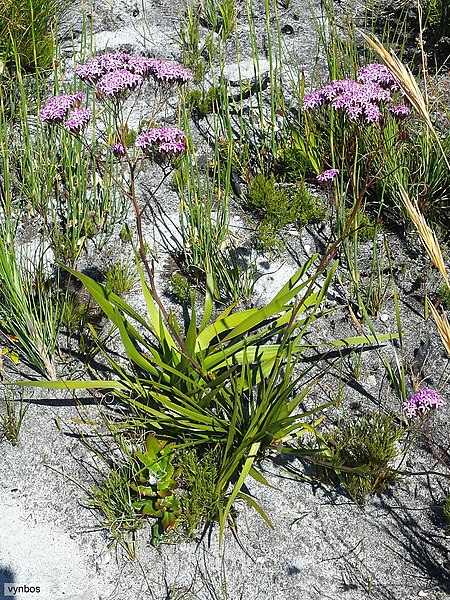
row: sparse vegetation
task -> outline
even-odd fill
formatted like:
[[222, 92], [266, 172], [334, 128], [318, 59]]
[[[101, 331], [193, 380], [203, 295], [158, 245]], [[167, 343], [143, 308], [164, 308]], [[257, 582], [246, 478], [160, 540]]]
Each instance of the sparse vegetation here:
[[[102, 514], [102, 526], [133, 555], [136, 532], [150, 519], [153, 544], [193, 535], [201, 526], [218, 524], [220, 541], [229, 526], [238, 541], [239, 504], [244, 501], [271, 526], [271, 508], [263, 507], [248, 481], [270, 486], [262, 467], [275, 457], [308, 457], [316, 469], [316, 478], [362, 506], [401, 477], [393, 463], [419, 441], [425, 421], [436, 417], [436, 434], [444, 438], [438, 414], [445, 411], [448, 377], [445, 355], [450, 356], [450, 285], [445, 248], [438, 242], [449, 240], [450, 147], [448, 102], [430, 75], [424, 55], [420, 74], [413, 59], [408, 67], [396, 56], [406, 21], [394, 32], [387, 25], [380, 42], [371, 34], [357, 35], [354, 19], [326, 0], [315, 19], [321, 55], [325, 58], [329, 76], [308, 82], [297, 58], [290, 60], [284, 41], [293, 32], [291, 0], [241, 5], [232, 0], [190, 0], [176, 37], [182, 64], [126, 52], [102, 51], [90, 56], [85, 30], [75, 64], [58, 50], [52, 25], [64, 4], [59, 1], [7, 0], [0, 9], [0, 329], [3, 337], [2, 374], [17, 382], [17, 370], [27, 369], [23, 385], [60, 390], [91, 390], [95, 399], [105, 389], [121, 412], [106, 442], [102, 480], [92, 487], [91, 504]], [[7, 395], [0, 417], [0, 438], [16, 446], [28, 405]], [[413, 344], [409, 320], [413, 316], [418, 330], [441, 340], [439, 356], [427, 373], [429, 355]], [[437, 35], [447, 31], [447, 2], [434, 0], [425, 4], [426, 25]], [[447, 477], [446, 448], [435, 465], [421, 468], [421, 474]], [[349, 389], [363, 417], [352, 416], [344, 401]], [[293, 269], [281, 284], [276, 277], [284, 261]], [[425, 385], [436, 381], [443, 397]], [[419, 285], [410, 273], [426, 272]], [[442, 510], [450, 523], [449, 497]], [[162, 265], [171, 264], [170, 284]], [[281, 27], [279, 5], [286, 21]], [[43, 85], [42, 70], [50, 79]]]

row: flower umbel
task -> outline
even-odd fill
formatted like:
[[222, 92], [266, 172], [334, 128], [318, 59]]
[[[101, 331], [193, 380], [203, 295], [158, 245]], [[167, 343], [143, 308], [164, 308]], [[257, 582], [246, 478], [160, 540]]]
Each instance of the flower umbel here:
[[186, 135], [178, 126], [167, 126], [165, 127], [155, 127], [141, 133], [136, 137], [136, 146], [148, 153], [156, 151], [166, 156], [174, 155], [178, 155], [186, 149]]
[[61, 123], [66, 116], [69, 110], [76, 105], [78, 105], [83, 99], [83, 93], [79, 93], [62, 95], [50, 97], [46, 102], [44, 106], [40, 111], [40, 117], [43, 122], [50, 124]]
[[418, 415], [426, 413], [430, 410], [441, 406], [445, 403], [443, 399], [437, 391], [430, 389], [424, 388], [418, 390], [409, 400], [403, 403], [403, 408], [408, 418], [411, 419], [417, 417]]
[[143, 78], [142, 76], [124, 69], [120, 69], [108, 73], [101, 77], [97, 84], [98, 90], [108, 96], [116, 96], [125, 90], [129, 90], [133, 89], [143, 82]]
[[124, 146], [121, 142], [116, 143], [110, 147], [110, 151], [114, 156], [119, 158], [125, 156], [126, 152], [126, 150]]
[[322, 106], [330, 106], [334, 109], [341, 111], [351, 120], [363, 119], [368, 124], [380, 122], [382, 115], [380, 107], [383, 103], [392, 102], [392, 93], [397, 92], [399, 87], [393, 74], [384, 65], [370, 64], [358, 70], [357, 81], [348, 78], [334, 81], [330, 84], [305, 95], [303, 105], [303, 110], [312, 110]]
[[77, 133], [88, 123], [92, 116], [92, 114], [90, 110], [86, 108], [74, 108], [71, 112], [68, 119], [64, 123], [64, 128], [69, 131], [73, 133]]
[[337, 169], [328, 169], [330, 170], [326, 170], [321, 173], [316, 177], [317, 181], [322, 182], [320, 183], [325, 183], [329, 181], [333, 181], [339, 174], [339, 170]]

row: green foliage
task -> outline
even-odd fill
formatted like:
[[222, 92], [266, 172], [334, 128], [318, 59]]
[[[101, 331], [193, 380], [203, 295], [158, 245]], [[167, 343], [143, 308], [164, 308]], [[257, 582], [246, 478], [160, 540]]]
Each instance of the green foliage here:
[[221, 90], [216, 86], [212, 86], [206, 92], [205, 90], [193, 89], [188, 91], [186, 100], [190, 111], [196, 111], [201, 118], [217, 110], [218, 102], [221, 96]]
[[352, 209], [347, 209], [347, 216], [348, 219], [352, 218], [352, 223], [350, 229], [350, 233], [356, 233], [360, 241], [364, 242], [373, 240], [379, 232], [382, 224], [373, 218], [364, 210], [359, 210], [353, 218], [352, 217]]
[[6, 387], [5, 394], [5, 412], [0, 415], [0, 442], [4, 437], [14, 446], [18, 444], [19, 436], [24, 417], [29, 405], [24, 403], [22, 397], [18, 401], [11, 397], [8, 389]]
[[3, 0], [0, 6], [0, 60], [13, 67], [21, 67], [25, 69], [34, 68], [51, 68], [54, 47], [52, 27], [66, 3], [66, 0], [46, 0], [42, 2], [35, 0]]
[[122, 242], [124, 243], [128, 243], [132, 242], [133, 238], [132, 233], [128, 225], [124, 225], [121, 229], [119, 236]]
[[233, 32], [236, 26], [236, 13], [235, 0], [222, 0], [218, 2], [215, 0], [201, 0], [201, 11], [203, 15], [204, 23], [210, 30], [217, 32], [222, 40], [226, 40]]
[[173, 466], [175, 444], [159, 440], [152, 434], [146, 436], [144, 452], [136, 451], [135, 456], [139, 466], [138, 474], [130, 484], [131, 489], [138, 495], [139, 499], [133, 502], [133, 507], [141, 511], [142, 515], [157, 519], [153, 529], [152, 543], [157, 544], [162, 535], [174, 527], [181, 514], [181, 506], [179, 498], [174, 494], [178, 486], [178, 480], [181, 470]]
[[110, 265], [105, 273], [105, 286], [120, 296], [126, 295], [138, 281], [138, 276], [132, 264], [123, 261], [119, 261]]
[[30, 267], [23, 255], [20, 259], [16, 253], [11, 228], [3, 226], [0, 231], [0, 320], [3, 331], [7, 333], [12, 344], [18, 352], [37, 372], [50, 379], [56, 379], [56, 371], [54, 356], [58, 343], [61, 304], [59, 294], [51, 286], [43, 266], [45, 258], [37, 253], [35, 266]]
[[210, 523], [217, 519], [219, 514], [219, 507], [224, 508], [226, 497], [217, 495], [217, 482], [219, 477], [221, 460], [220, 451], [215, 448], [200, 452], [193, 448], [188, 448], [180, 453], [178, 460], [182, 472], [181, 479], [181, 485], [185, 492], [181, 499], [183, 510], [182, 521], [186, 527], [188, 534], [191, 534], [200, 523]]
[[450, 310], [450, 288], [445, 282], [440, 285], [439, 290], [439, 298], [443, 305], [446, 310]]
[[130, 486], [130, 479], [133, 477], [130, 464], [126, 465], [117, 465], [109, 471], [108, 475], [101, 485], [93, 485], [91, 492], [91, 505], [101, 511], [105, 520], [102, 524], [110, 533], [113, 537], [116, 543], [123, 544], [130, 554], [134, 555], [133, 546], [133, 539], [136, 532], [139, 529], [145, 524], [145, 518], [137, 513], [133, 503], [133, 495]]
[[195, 298], [196, 295], [190, 284], [188, 279], [179, 272], [174, 272], [171, 277], [172, 292], [182, 304], [186, 305], [190, 305]]
[[443, 507], [443, 511], [445, 519], [446, 519], [447, 525], [450, 529], [450, 495], [447, 497]]
[[390, 464], [398, 455], [397, 443], [404, 433], [404, 429], [397, 424], [394, 415], [377, 412], [368, 416], [364, 416], [359, 420], [341, 425], [323, 435], [323, 440], [327, 446], [327, 450], [319, 454], [318, 458], [326, 463], [331, 463], [332, 467], [324, 466], [318, 466], [319, 474], [325, 481], [339, 483], [344, 486], [347, 492], [358, 505], [362, 505], [369, 494], [381, 493], [396, 480], [396, 473], [390, 469]]
[[275, 234], [288, 224], [293, 223], [299, 227], [323, 220], [326, 215], [326, 210], [322, 202], [308, 191], [303, 183], [288, 185], [277, 184], [274, 175], [266, 176], [260, 173], [253, 180], [250, 186], [246, 203], [247, 207], [252, 209], [261, 215], [261, 223], [265, 226], [267, 233], [271, 231]]
[[296, 182], [304, 180], [306, 174], [311, 171], [310, 162], [303, 152], [292, 142], [279, 149], [281, 150], [277, 160], [276, 171], [282, 173], [285, 179], [290, 182]]
[[[112, 354], [107, 353], [109, 363], [118, 379], [89, 381], [28, 382], [27, 385], [74, 389], [93, 388], [112, 389], [134, 412], [141, 428], [154, 432], [162, 439], [183, 445], [210, 449], [212, 444], [219, 449], [221, 459], [216, 484], [216, 497], [221, 498], [226, 494], [226, 506], [219, 508], [220, 529], [222, 534], [236, 500], [246, 500], [269, 523], [269, 519], [253, 498], [242, 490], [248, 474], [263, 483], [267, 482], [254, 466], [256, 458], [270, 446], [285, 452], [290, 451], [280, 443], [286, 438], [299, 437], [306, 432], [315, 432], [309, 417], [324, 407], [317, 407], [307, 412], [300, 410], [301, 402], [315, 381], [302, 382], [313, 366], [307, 365], [301, 370], [301, 355], [310, 345], [302, 341], [311, 324], [324, 314], [322, 304], [337, 265], [333, 264], [319, 289], [313, 285], [322, 269], [312, 275], [307, 275], [318, 256], [313, 256], [282, 288], [267, 305], [236, 312], [226, 309], [209, 324], [213, 306], [212, 287], [208, 278], [204, 313], [200, 325], [193, 306], [189, 327], [183, 336], [179, 324], [173, 319], [165, 325], [160, 300], [148, 286], [138, 264], [143, 294], [147, 305], [148, 317], [143, 317], [121, 298], [82, 273], [67, 269], [83, 283], [119, 333], [129, 362], [128, 368]], [[328, 345], [336, 346], [377, 342], [392, 337], [379, 335], [330, 341]]]
[[176, 40], [180, 46], [182, 51], [182, 61], [185, 66], [191, 69], [194, 74], [194, 81], [198, 83], [202, 81], [205, 71], [206, 66], [216, 51], [212, 34], [208, 35], [204, 41], [202, 41], [200, 31], [200, 19], [201, 8], [194, 5], [194, 1], [190, 0], [189, 4], [187, 5], [185, 14], [177, 40]]

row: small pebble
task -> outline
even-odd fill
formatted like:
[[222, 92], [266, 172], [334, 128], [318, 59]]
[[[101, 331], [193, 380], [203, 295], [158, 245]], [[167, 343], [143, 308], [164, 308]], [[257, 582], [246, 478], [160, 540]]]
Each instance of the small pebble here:
[[386, 323], [389, 319], [389, 315], [385, 313], [382, 313], [379, 318], [382, 323]]

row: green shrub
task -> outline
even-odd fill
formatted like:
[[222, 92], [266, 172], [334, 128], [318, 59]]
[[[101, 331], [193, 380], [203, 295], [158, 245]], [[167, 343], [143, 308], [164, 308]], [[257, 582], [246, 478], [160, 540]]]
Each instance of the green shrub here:
[[172, 292], [176, 296], [180, 303], [186, 305], [190, 305], [195, 298], [195, 290], [193, 290], [190, 284], [188, 279], [179, 272], [175, 272], [171, 277]]
[[404, 429], [396, 423], [393, 415], [377, 412], [343, 426], [339, 426], [324, 434], [323, 439], [327, 446], [327, 450], [318, 456], [326, 463], [330, 463], [332, 467], [320, 465], [318, 469], [319, 476], [329, 483], [341, 484], [356, 503], [361, 506], [369, 494], [381, 493], [392, 483], [396, 480], [396, 473], [389, 468], [390, 463], [397, 457], [398, 453], [397, 443], [403, 434]]
[[106, 287], [115, 293], [120, 296], [126, 295], [133, 287], [137, 282], [138, 279], [136, 271], [132, 265], [123, 261], [119, 261], [119, 262], [111, 264], [106, 271], [105, 276], [105, 283]]
[[299, 227], [322, 220], [326, 215], [326, 209], [322, 202], [311, 194], [303, 183], [289, 185], [277, 183], [273, 174], [269, 176], [258, 174], [253, 180], [250, 186], [246, 205], [261, 216], [261, 222], [275, 233], [280, 231], [283, 227], [291, 223]]

